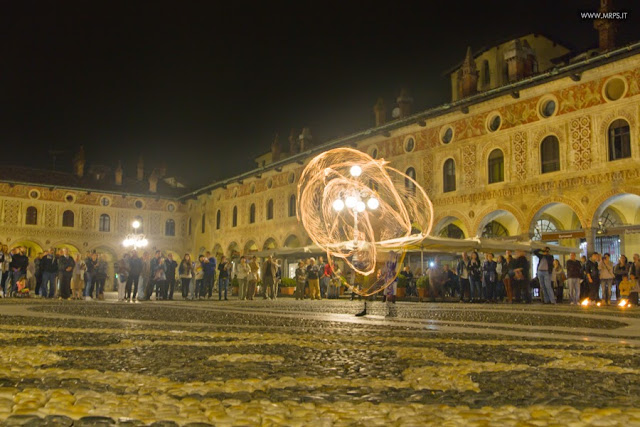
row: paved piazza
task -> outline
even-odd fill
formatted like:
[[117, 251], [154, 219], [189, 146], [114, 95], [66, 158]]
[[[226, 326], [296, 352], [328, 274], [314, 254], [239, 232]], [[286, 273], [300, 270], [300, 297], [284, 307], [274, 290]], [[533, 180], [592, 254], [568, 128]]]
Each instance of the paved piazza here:
[[640, 425], [640, 311], [593, 307], [400, 303], [392, 307], [379, 302], [370, 304], [371, 315], [361, 319], [353, 315], [362, 308], [362, 301], [239, 301], [153, 302], [136, 304], [30, 300], [0, 300], [1, 339], [0, 390], [0, 421], [5, 425], [151, 425], [203, 425], [437, 425]]

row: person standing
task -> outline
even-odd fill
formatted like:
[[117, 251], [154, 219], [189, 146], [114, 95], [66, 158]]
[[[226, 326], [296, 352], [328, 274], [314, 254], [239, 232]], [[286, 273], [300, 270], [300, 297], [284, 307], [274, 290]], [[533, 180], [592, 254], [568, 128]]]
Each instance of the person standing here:
[[96, 253], [94, 252], [87, 257], [85, 261], [86, 266], [85, 281], [86, 279], [85, 288], [85, 297], [88, 299], [93, 297], [93, 292], [97, 285], [97, 273], [98, 257]]
[[185, 253], [181, 262], [178, 269], [178, 273], [181, 281], [181, 291], [183, 300], [187, 300], [189, 293], [189, 289], [193, 276], [193, 264], [189, 254]]
[[570, 255], [570, 259], [566, 262], [565, 266], [566, 268], [567, 282], [569, 293], [569, 299], [571, 305], [575, 305], [579, 304], [580, 294], [580, 283], [583, 278], [583, 268], [581, 262], [576, 259], [576, 253], [572, 252]]
[[628, 277], [630, 268], [630, 264], [627, 259], [626, 255], [621, 255], [618, 262], [614, 267], [614, 274], [615, 278], [614, 282], [616, 286], [616, 301], [620, 301], [620, 291], [619, 286], [623, 279], [624, 278]]
[[10, 255], [8, 249], [5, 245], [0, 244], [0, 264], [1, 272], [0, 281], [1, 279], [0, 287], [2, 290], [2, 296], [7, 298], [8, 294], [6, 287], [6, 284], [9, 274]]
[[587, 280], [589, 285], [589, 297], [593, 303], [594, 302], [599, 301], [600, 275], [599, 264], [599, 254], [595, 251], [587, 262], [585, 267], [586, 275]]
[[[219, 273], [219, 280], [218, 285], [219, 301], [223, 300], [222, 299], [223, 291], [224, 289], [224, 300], [227, 301], [228, 299], [227, 297], [229, 281], [229, 271], [231, 270], [232, 264], [228, 261], [226, 256], [222, 256], [220, 263], [218, 267]], [[207, 263], [207, 260], [204, 261]], [[215, 266], [215, 260], [214, 263]]]
[[17, 285], [18, 281], [22, 278], [26, 278], [28, 265], [29, 265], [29, 260], [26, 254], [26, 249], [23, 247], [18, 247], [12, 255], [11, 260], [10, 266], [12, 277], [11, 293], [13, 294], [17, 292]]
[[435, 257], [433, 264], [428, 270], [429, 281], [430, 287], [430, 298], [432, 302], [435, 302], [437, 295], [444, 301], [445, 300], [443, 291], [446, 278], [442, 267], [439, 258]]
[[467, 301], [471, 303], [471, 292], [469, 278], [469, 273], [468, 266], [469, 260], [466, 252], [462, 252], [461, 257], [458, 261], [456, 268], [460, 283], [460, 302], [464, 302], [464, 296], [465, 294], [469, 295]]
[[129, 262], [129, 275], [127, 279], [125, 291], [125, 299], [133, 302], [136, 298], [138, 290], [139, 282], [140, 275], [142, 271], [142, 260], [138, 256], [136, 250], [132, 250]]
[[173, 300], [174, 290], [176, 282], [176, 271], [178, 266], [177, 262], [173, 258], [172, 253], [168, 253], [167, 258], [165, 262], [166, 267], [167, 291], [163, 298], [170, 300]]
[[331, 275], [327, 273], [327, 269], [330, 273], [331, 269], [328, 263], [326, 265], [322, 256], [318, 257], [318, 267], [320, 271], [320, 293], [322, 298], [326, 298], [327, 294], [328, 287]]
[[516, 302], [520, 302], [531, 303], [531, 294], [529, 284], [529, 262], [524, 253], [524, 251], [517, 251], [514, 266], [514, 277], [512, 285], [514, 286], [514, 295], [516, 298]]
[[162, 252], [160, 250], [156, 250], [154, 257], [150, 261], [150, 286], [145, 287], [147, 288], [145, 293], [146, 299], [150, 300], [155, 290], [156, 300], [159, 300], [161, 293], [160, 284], [156, 282], [155, 275], [158, 270], [160, 262], [164, 264], [162, 256]]
[[493, 259], [493, 253], [485, 253], [485, 260], [483, 263], [482, 268], [483, 274], [482, 279], [484, 298], [486, 302], [496, 302], [496, 296], [495, 283], [497, 279], [497, 263]]
[[195, 288], [193, 294], [193, 299], [200, 299], [204, 297], [203, 286], [204, 269], [205, 259], [205, 255], [199, 255], [198, 260], [194, 267], [194, 278]]
[[544, 303], [556, 304], [556, 301], [551, 282], [551, 276], [553, 272], [553, 256], [550, 255], [550, 249], [546, 246], [543, 250], [537, 249], [532, 253], [537, 256], [539, 260], [537, 272], [537, 275], [544, 298]]
[[321, 299], [319, 283], [320, 271], [318, 265], [317, 266], [315, 260], [312, 256], [309, 261], [309, 265], [307, 267], [306, 274], [309, 285], [310, 293], [310, 299], [315, 299], [319, 300]]
[[129, 265], [129, 254], [125, 253], [122, 259], [117, 262], [116, 268], [118, 285], [118, 301], [125, 301], [125, 295], [126, 284], [128, 280], [130, 266]]
[[41, 286], [42, 282], [42, 272], [40, 264], [43, 256], [43, 252], [39, 252], [34, 260], [35, 274], [36, 285], [35, 286], [35, 295], [43, 297], [42, 296]]
[[246, 300], [248, 295], [248, 280], [251, 273], [251, 269], [249, 265], [246, 261], [246, 257], [241, 255], [239, 263], [235, 265], [235, 270], [234, 274], [238, 281], [238, 296], [239, 300]]
[[142, 257], [142, 269], [140, 274], [142, 278], [142, 282], [139, 286], [138, 295], [139, 300], [149, 300], [152, 292], [151, 272], [150, 259], [150, 254], [145, 251]]
[[60, 273], [60, 298], [67, 300], [71, 295], [71, 289], [70, 285], [73, 274], [73, 270], [75, 266], [75, 263], [73, 259], [69, 254], [69, 250], [66, 248], [62, 248], [62, 256], [58, 260], [58, 269]]
[[156, 288], [156, 301], [166, 299], [167, 289], [166, 266], [165, 258], [161, 256], [154, 264], [152, 274], [153, 278], [153, 282]]
[[508, 266], [505, 258], [501, 255], [499, 255], [496, 260], [496, 296], [499, 301], [504, 301], [506, 297], [506, 291], [505, 280], [508, 274]]
[[482, 271], [482, 267], [480, 262], [478, 253], [474, 251], [471, 254], [467, 267], [469, 272], [470, 290], [471, 288], [470, 297], [473, 302], [480, 302], [482, 298], [481, 293]]
[[562, 303], [563, 299], [564, 287], [565, 280], [566, 278], [564, 270], [560, 264], [559, 260], [554, 259], [553, 264], [552, 277], [552, 283], [555, 293], [555, 298], [558, 303]]
[[263, 269], [262, 267], [263, 275], [264, 299], [274, 299], [275, 286], [277, 278], [277, 265], [274, 261], [272, 255], [269, 255], [263, 264]]
[[610, 253], [605, 253], [599, 263], [600, 276], [601, 282], [601, 293], [607, 306], [610, 302], [611, 292], [613, 281], [615, 277], [614, 272], [614, 268], [613, 264], [610, 260]]
[[513, 282], [514, 278], [515, 260], [510, 251], [507, 251], [506, 260], [506, 265], [507, 273], [505, 276], [504, 281], [505, 289], [507, 297], [507, 301], [510, 305], [513, 302], [514, 296]]
[[81, 300], [83, 295], [83, 290], [85, 285], [84, 278], [84, 274], [86, 270], [86, 265], [82, 258], [82, 254], [78, 253], [75, 258], [75, 264], [73, 269], [73, 273], [71, 282], [72, 298], [70, 299], [77, 300]]
[[55, 251], [52, 247], [49, 251], [45, 251], [42, 259], [40, 263], [40, 267], [42, 271], [42, 295], [49, 298], [53, 298], [56, 290], [56, 281], [58, 270], [58, 264], [55, 255]]
[[100, 254], [98, 257], [98, 262], [95, 269], [96, 299], [100, 300], [104, 300], [104, 288], [106, 281], [108, 273], [108, 262], [105, 254]]
[[256, 292], [257, 284], [260, 279], [260, 266], [257, 260], [257, 256], [253, 256], [251, 261], [249, 264], [251, 271], [248, 282], [248, 292], [247, 297], [249, 300], [253, 300]]
[[[201, 291], [201, 296], [210, 298], [212, 297], [214, 280], [215, 280], [215, 274], [217, 261], [215, 257], [212, 257], [210, 252], [208, 250], [205, 254], [203, 261], [203, 285]], [[228, 281], [228, 273], [227, 275], [227, 283]]]
[[276, 276], [275, 281], [273, 287], [273, 292], [272, 292], [274, 301], [276, 299], [277, 299], [279, 292], [279, 288], [281, 281], [282, 277], [282, 273], [281, 262], [278, 258], [278, 260], [275, 260], [276, 270]]
[[297, 269], [295, 270], [296, 290], [296, 300], [304, 300], [304, 291], [306, 279], [306, 271], [304, 267], [304, 262], [299, 260]]
[[633, 261], [631, 264], [629, 272], [629, 277], [634, 283], [629, 294], [629, 302], [631, 305], [638, 306], [638, 299], [640, 291], [640, 254], [633, 254]]

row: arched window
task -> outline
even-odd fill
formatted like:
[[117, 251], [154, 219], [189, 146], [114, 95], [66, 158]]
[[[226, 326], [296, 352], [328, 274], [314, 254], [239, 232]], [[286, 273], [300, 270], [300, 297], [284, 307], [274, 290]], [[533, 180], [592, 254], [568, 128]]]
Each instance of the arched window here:
[[101, 214], [99, 220], [99, 231], [102, 232], [110, 232], [110, 216], [107, 214]]
[[608, 140], [609, 160], [611, 161], [631, 157], [630, 130], [628, 122], [623, 119], [614, 120], [609, 127], [608, 134]]
[[454, 160], [450, 158], [445, 161], [443, 168], [443, 192], [448, 192], [455, 191], [456, 189], [455, 164]]
[[267, 208], [266, 219], [269, 220], [273, 219], [274, 215], [274, 208], [273, 199], [269, 199], [267, 203]]
[[168, 219], [165, 223], [165, 235], [168, 236], [175, 236], [175, 221], [172, 219]]
[[407, 178], [405, 178], [405, 187], [409, 192], [414, 193], [415, 193], [415, 185], [414, 181], [416, 180], [416, 173], [414, 168], [412, 167], [411, 167], [406, 170], [405, 174], [407, 175]]
[[221, 226], [221, 212], [219, 209], [216, 214], [216, 229], [219, 230]]
[[25, 224], [30, 225], [36, 225], [37, 223], [37, 208], [36, 208], [32, 206], [28, 207], [26, 211]]
[[249, 211], [249, 223], [251, 224], [255, 223], [256, 217], [256, 208], [255, 204], [251, 204]]
[[558, 229], [555, 223], [548, 219], [543, 219], [536, 220], [536, 224], [534, 228], [534, 233], [533, 240], [542, 240], [543, 234], [544, 233], [554, 232], [558, 230]]
[[449, 224], [440, 231], [439, 235], [440, 237], [444, 237], [458, 239], [464, 239], [465, 237], [463, 230], [455, 224], [451, 223], [452, 224]]
[[188, 220], [188, 234], [191, 235], [192, 233], [192, 220], [190, 217]]
[[288, 212], [289, 217], [293, 217], [296, 216], [296, 198], [295, 194], [292, 194], [289, 199]]
[[490, 69], [488, 60], [484, 60], [483, 63], [483, 84], [486, 86], [490, 85]]
[[201, 233], [204, 234], [206, 229], [206, 215], [207, 214], [203, 213], [201, 219]]
[[509, 233], [507, 229], [500, 223], [496, 221], [491, 221], [484, 227], [482, 233], [481, 237], [488, 238], [499, 238], [508, 237]]
[[560, 170], [559, 151], [559, 142], [556, 136], [550, 135], [543, 139], [540, 148], [541, 168], [541, 172], [544, 173], [552, 172]]
[[237, 207], [235, 206], [233, 207], [232, 216], [232, 227], [236, 227], [237, 225]]
[[488, 180], [490, 184], [504, 181], [504, 157], [503, 152], [499, 149], [494, 149], [490, 154], [488, 160]]
[[74, 227], [74, 212], [70, 210], [67, 210], [63, 212], [62, 223], [63, 227]]

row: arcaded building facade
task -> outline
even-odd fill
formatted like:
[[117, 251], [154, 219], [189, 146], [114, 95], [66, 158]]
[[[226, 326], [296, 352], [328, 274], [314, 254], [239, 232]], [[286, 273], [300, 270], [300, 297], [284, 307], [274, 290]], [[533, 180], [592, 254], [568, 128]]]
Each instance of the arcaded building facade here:
[[[457, 238], [481, 236], [528, 241], [533, 238], [592, 251], [610, 252], [615, 262], [620, 254], [632, 255], [640, 250], [640, 43], [618, 48], [606, 46], [575, 56], [545, 39], [540, 41], [542, 55], [563, 55], [559, 58], [537, 57], [535, 37], [530, 35], [502, 44], [503, 55], [490, 62], [484, 50], [475, 56], [469, 51], [463, 63], [452, 71], [452, 103], [428, 110], [411, 114], [411, 97], [404, 91], [396, 101], [394, 114], [389, 114], [382, 99], [374, 107], [375, 127], [341, 139], [314, 145], [309, 129], [291, 134], [287, 148], [275, 140], [270, 152], [260, 157], [256, 169], [211, 185], [184, 196], [191, 225], [194, 250], [234, 255], [259, 251], [287, 252], [311, 243], [296, 216], [296, 185], [304, 165], [319, 152], [338, 146], [353, 146], [418, 179], [434, 202], [435, 218], [433, 234]], [[493, 76], [500, 75], [500, 84], [491, 84]], [[483, 85], [483, 69], [489, 76]]]

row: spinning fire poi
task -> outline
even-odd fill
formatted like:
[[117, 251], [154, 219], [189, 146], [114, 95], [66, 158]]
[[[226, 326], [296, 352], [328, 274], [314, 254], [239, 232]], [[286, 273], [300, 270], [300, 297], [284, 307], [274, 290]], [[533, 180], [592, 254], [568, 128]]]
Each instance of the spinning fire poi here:
[[433, 206], [423, 188], [411, 177], [391, 167], [383, 159], [377, 160], [362, 152], [349, 148], [337, 148], [322, 153], [311, 160], [302, 173], [298, 186], [298, 217], [313, 242], [327, 253], [328, 262], [333, 266], [335, 259], [342, 259], [349, 268], [367, 279], [361, 288], [342, 280], [354, 292], [363, 296], [372, 295], [385, 289], [397, 278], [396, 265], [401, 264], [404, 258], [406, 245], [419, 242], [430, 233], [433, 222]]

